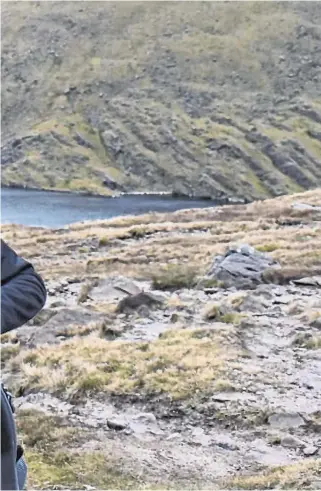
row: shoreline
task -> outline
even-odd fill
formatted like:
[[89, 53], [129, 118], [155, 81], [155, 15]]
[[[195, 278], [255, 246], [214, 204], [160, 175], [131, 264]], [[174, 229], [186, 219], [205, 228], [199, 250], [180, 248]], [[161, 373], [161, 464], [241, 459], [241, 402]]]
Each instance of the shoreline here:
[[41, 192], [45, 192], [66, 194], [78, 196], [100, 198], [111, 199], [115, 199], [123, 197], [131, 197], [142, 196], [172, 198], [170, 199], [176, 200], [180, 199], [190, 201], [207, 201], [218, 206], [227, 205], [242, 205], [252, 202], [245, 199], [231, 198], [227, 197], [221, 198], [213, 198], [209, 196], [192, 196], [186, 195], [172, 191], [169, 192], [165, 191], [146, 191], [119, 192], [115, 194], [108, 195], [86, 191], [73, 191], [64, 189], [42, 188], [33, 187], [22, 185], [1, 185], [1, 189], [21, 190]]

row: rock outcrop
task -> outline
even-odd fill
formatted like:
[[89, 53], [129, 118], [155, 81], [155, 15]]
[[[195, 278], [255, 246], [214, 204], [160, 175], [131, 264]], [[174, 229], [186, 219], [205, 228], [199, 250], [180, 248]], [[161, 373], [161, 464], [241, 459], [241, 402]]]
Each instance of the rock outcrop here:
[[206, 276], [206, 277], [217, 281], [226, 287], [235, 287], [239, 289], [248, 288], [254, 288], [263, 282], [262, 274], [267, 270], [271, 268], [276, 268], [280, 265], [266, 254], [259, 252], [247, 244], [229, 248], [225, 255], [221, 256], [216, 256]]

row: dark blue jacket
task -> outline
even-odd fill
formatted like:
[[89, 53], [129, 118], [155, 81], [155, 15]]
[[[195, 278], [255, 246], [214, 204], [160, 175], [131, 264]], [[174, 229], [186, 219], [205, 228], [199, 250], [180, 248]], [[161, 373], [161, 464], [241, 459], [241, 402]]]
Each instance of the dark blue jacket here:
[[9, 247], [7, 243], [1, 240], [1, 334], [21, 326], [33, 318], [43, 307], [46, 301], [46, 289], [42, 279], [35, 271], [32, 265], [28, 262], [20, 257]]

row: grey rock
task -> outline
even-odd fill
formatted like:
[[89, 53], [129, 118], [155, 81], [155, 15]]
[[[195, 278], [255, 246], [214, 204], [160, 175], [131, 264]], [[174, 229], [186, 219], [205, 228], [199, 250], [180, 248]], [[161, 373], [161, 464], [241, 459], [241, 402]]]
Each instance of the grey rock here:
[[117, 134], [111, 130], [106, 130], [100, 133], [100, 135], [103, 143], [107, 151], [108, 151], [115, 157], [122, 151], [123, 147], [123, 145], [120, 138], [118, 134]]
[[319, 480], [314, 480], [310, 482], [310, 489], [317, 490], [321, 489], [321, 479]]
[[140, 305], [142, 306], [138, 307], [137, 311], [140, 317], [143, 317], [148, 318], [150, 315], [150, 311], [146, 305]]
[[312, 325], [310, 326], [318, 329], [321, 329], [321, 316], [319, 316], [319, 317], [312, 321], [310, 325]]
[[302, 278], [295, 280], [292, 282], [298, 285], [308, 286], [321, 287], [321, 276], [314, 276], [312, 277], [308, 277]]
[[180, 439], [181, 437], [180, 433], [176, 432], [175, 432], [173, 433], [172, 433], [166, 437], [166, 440], [168, 441], [177, 440], [175, 439]]
[[56, 301], [55, 301], [50, 304], [50, 308], [56, 308], [65, 307], [66, 305], [66, 303], [62, 300], [58, 300]]
[[303, 418], [297, 413], [286, 412], [282, 413], [275, 413], [268, 417], [268, 423], [274, 428], [286, 429], [289, 428], [297, 428], [305, 425], [306, 424]]
[[284, 295], [282, 296], [277, 298], [272, 302], [275, 304], [287, 305], [288, 304], [292, 301], [293, 297], [290, 295]]
[[264, 313], [270, 307], [270, 303], [263, 297], [253, 295], [249, 294], [242, 300], [237, 310], [239, 310], [243, 312], [247, 312]]
[[143, 412], [136, 415], [135, 415], [134, 419], [137, 420], [147, 423], [156, 423], [157, 420], [155, 415], [152, 413], [145, 413]]
[[[98, 322], [103, 320], [103, 315], [99, 313], [93, 312], [83, 309], [74, 309], [62, 308], [46, 322], [46, 327], [38, 326], [35, 330], [34, 326], [28, 333], [28, 342], [34, 346], [41, 344], [49, 343], [54, 344], [59, 342], [58, 336], [68, 336], [68, 326], [73, 325], [78, 325], [79, 327], [87, 325], [92, 322]], [[23, 334], [24, 330], [23, 326], [18, 334]]]
[[271, 300], [274, 298], [274, 294], [277, 295], [281, 293], [277, 291], [279, 290], [275, 290], [275, 287], [272, 285], [260, 284], [262, 285], [258, 285], [256, 289], [252, 292], [252, 296], [258, 296], [267, 300]]
[[305, 443], [301, 440], [292, 435], [284, 435], [286, 436], [282, 437], [280, 442], [281, 446], [285, 447], [286, 448], [293, 448], [293, 449], [297, 448], [301, 448], [305, 446]]
[[125, 311], [135, 310], [144, 305], [149, 307], [156, 306], [160, 306], [164, 303], [164, 299], [158, 295], [156, 295], [150, 292], [141, 292], [135, 295], [130, 295], [121, 300], [118, 305], [116, 311], [120, 313], [127, 312]]
[[321, 206], [309, 205], [311, 204], [303, 203], [293, 203], [291, 206], [292, 209], [300, 211], [306, 211], [304, 210], [311, 211], [321, 211]]
[[318, 447], [312, 446], [313, 445], [309, 446], [308, 446], [304, 448], [303, 452], [305, 456], [311, 456], [315, 455], [318, 451]]
[[112, 429], [116, 431], [120, 431], [125, 429], [128, 428], [128, 423], [124, 418], [118, 417], [116, 418], [109, 419], [108, 418], [107, 423], [108, 428]]
[[134, 295], [140, 293], [141, 289], [132, 281], [126, 278], [119, 277], [117, 278], [107, 278], [100, 281], [93, 287], [90, 293], [91, 298], [95, 301], [106, 301], [106, 299], [111, 300], [118, 300], [129, 295]]
[[223, 283], [226, 288], [234, 286], [239, 289], [246, 288], [252, 289], [263, 282], [262, 275], [264, 271], [273, 267], [279, 267], [279, 264], [267, 255], [257, 251], [248, 245], [245, 244], [238, 247], [230, 247], [224, 256], [216, 256], [205, 278], [211, 278]]

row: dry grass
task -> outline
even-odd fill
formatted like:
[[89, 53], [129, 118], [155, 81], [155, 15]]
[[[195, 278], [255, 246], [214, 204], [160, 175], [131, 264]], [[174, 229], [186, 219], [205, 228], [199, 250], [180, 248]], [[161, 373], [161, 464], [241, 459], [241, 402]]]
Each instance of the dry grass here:
[[197, 280], [197, 276], [199, 273], [198, 269], [194, 266], [183, 265], [177, 264], [170, 264], [158, 271], [153, 271], [151, 275], [152, 287], [157, 290], [166, 290], [164, 291], [176, 290], [184, 288], [192, 288], [196, 286]]
[[20, 383], [28, 390], [46, 390], [53, 393], [68, 392], [90, 393], [100, 391], [118, 394], [128, 394], [139, 391], [151, 394], [163, 393], [175, 398], [185, 398], [209, 390], [215, 381], [228, 373], [228, 361], [234, 359], [238, 349], [232, 346], [233, 331], [226, 326], [226, 330], [205, 331], [201, 329], [191, 329], [166, 331], [158, 340], [148, 343], [134, 343], [104, 340], [93, 335], [80, 339], [68, 341], [58, 346], [46, 346], [22, 352], [14, 359], [9, 362], [12, 370], [19, 371]]
[[265, 282], [269, 283], [280, 284], [280, 285], [289, 283], [291, 281], [300, 279], [305, 277], [314, 276], [321, 276], [321, 265], [317, 266], [311, 265], [311, 268], [304, 265], [292, 267], [286, 267], [279, 269], [273, 269], [265, 271], [262, 276]]
[[293, 345], [303, 347], [307, 349], [320, 349], [321, 347], [321, 336], [319, 335], [313, 335], [306, 333], [302, 334], [300, 334], [296, 336], [293, 342]]
[[211, 303], [210, 303], [205, 307], [204, 318], [205, 320], [210, 321], [214, 320], [217, 322], [219, 322], [238, 325], [244, 316], [236, 312], [231, 311], [223, 306]]
[[308, 459], [289, 465], [270, 469], [263, 473], [257, 475], [236, 477], [224, 484], [225, 489], [243, 489], [248, 490], [283, 489], [313, 489], [313, 481], [319, 481], [321, 470], [321, 459]]

